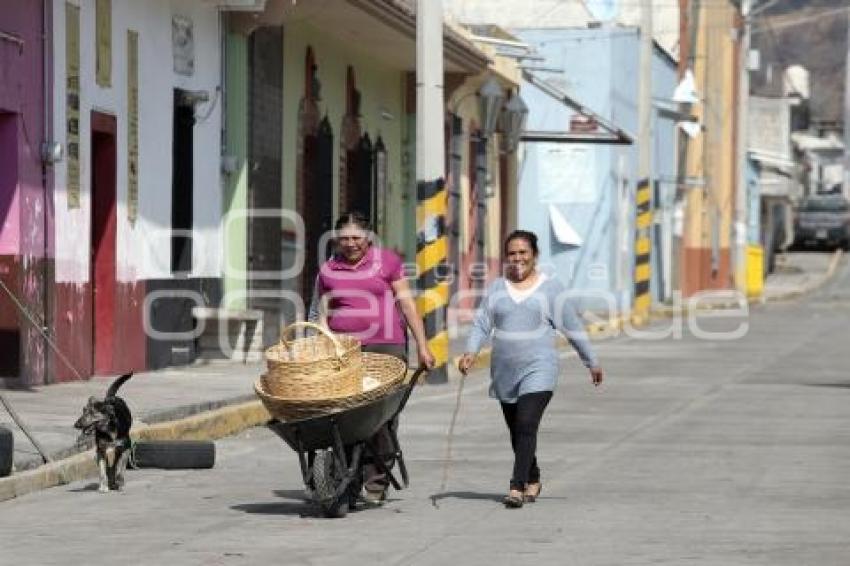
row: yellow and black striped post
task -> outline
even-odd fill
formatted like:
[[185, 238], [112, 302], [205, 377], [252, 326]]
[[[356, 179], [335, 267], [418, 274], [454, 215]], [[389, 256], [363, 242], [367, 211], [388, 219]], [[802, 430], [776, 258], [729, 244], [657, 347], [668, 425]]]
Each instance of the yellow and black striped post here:
[[650, 231], [652, 222], [651, 195], [650, 182], [644, 179], [638, 183], [636, 195], [636, 234], [634, 280], [634, 295], [632, 315], [633, 321], [642, 322], [648, 318], [651, 302], [650, 286], [651, 272], [651, 240]]
[[436, 359], [435, 367], [428, 375], [428, 383], [446, 383], [448, 379], [447, 365], [449, 357], [449, 342], [447, 326], [447, 308], [450, 292], [447, 256], [449, 247], [446, 229], [447, 195], [444, 179], [428, 182], [418, 182], [417, 187], [417, 251], [418, 285], [417, 306], [419, 313], [423, 318], [426, 336], [431, 350]]

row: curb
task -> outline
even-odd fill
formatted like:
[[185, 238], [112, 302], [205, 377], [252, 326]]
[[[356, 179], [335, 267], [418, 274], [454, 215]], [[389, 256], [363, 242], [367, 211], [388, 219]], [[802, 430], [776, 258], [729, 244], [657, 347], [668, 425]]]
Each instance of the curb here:
[[[172, 421], [139, 427], [131, 432], [131, 437], [135, 440], [211, 440], [236, 434], [246, 429], [263, 424], [269, 420], [270, 416], [258, 399], [237, 405], [232, 405]], [[84, 452], [29, 470], [0, 479], [0, 502], [18, 497], [33, 492], [97, 476], [98, 472], [92, 448]]]
[[[612, 318], [607, 321], [590, 323], [586, 327], [586, 332], [590, 338], [606, 338], [612, 336], [612, 332], [620, 331], [628, 323], [635, 327], [641, 327], [651, 321], [689, 313], [693, 310], [700, 312], [707, 312], [741, 307], [741, 303], [730, 301], [728, 302], [718, 302], [692, 309], [686, 307], [672, 308], [652, 308], [648, 315], [623, 315]], [[813, 291], [825, 284], [834, 276], [843, 253], [842, 249], [837, 249], [833, 255], [826, 273], [819, 279], [801, 288], [767, 298], [763, 294], [759, 296], [747, 297], [747, 305], [764, 304], [768, 302], [778, 302], [800, 297]], [[471, 369], [483, 369], [489, 367], [491, 360], [491, 350], [488, 346], [480, 351]], [[456, 356], [451, 359], [451, 366], [457, 368], [461, 356]]]
[[834, 276], [841, 258], [844, 252], [840, 248], [835, 250], [826, 273], [819, 279], [804, 286], [769, 298], [763, 299], [764, 302], [779, 302], [798, 298], [815, 290], [822, 286], [826, 283]]

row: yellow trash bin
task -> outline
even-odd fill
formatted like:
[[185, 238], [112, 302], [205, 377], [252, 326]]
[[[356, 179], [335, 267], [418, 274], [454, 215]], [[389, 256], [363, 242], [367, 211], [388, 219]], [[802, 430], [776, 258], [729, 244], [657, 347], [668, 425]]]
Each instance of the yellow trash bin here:
[[759, 297], [763, 294], [764, 286], [764, 252], [761, 246], [751, 244], [747, 246], [747, 262], [746, 266], [747, 270], [747, 293], [748, 297]]

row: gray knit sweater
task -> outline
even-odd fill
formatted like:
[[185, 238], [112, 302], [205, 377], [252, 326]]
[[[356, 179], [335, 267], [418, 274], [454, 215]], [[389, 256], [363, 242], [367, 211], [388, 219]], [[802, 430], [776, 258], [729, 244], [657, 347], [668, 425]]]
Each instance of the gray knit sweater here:
[[467, 340], [466, 352], [477, 353], [488, 339], [492, 337], [491, 374], [490, 395], [503, 402], [514, 403], [521, 394], [554, 390], [559, 372], [559, 358], [556, 346], [556, 330], [564, 334], [587, 368], [595, 367], [597, 362], [583, 326], [563, 284], [555, 278], [546, 279], [529, 295], [518, 302], [509, 294], [506, 281], [499, 277], [488, 288], [474, 318], [472, 331]]

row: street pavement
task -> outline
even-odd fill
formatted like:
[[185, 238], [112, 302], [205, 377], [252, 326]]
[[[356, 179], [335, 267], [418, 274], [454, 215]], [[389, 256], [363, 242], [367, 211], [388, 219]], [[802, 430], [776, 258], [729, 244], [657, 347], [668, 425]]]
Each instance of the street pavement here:
[[[137, 426], [162, 422], [205, 412], [218, 407], [230, 406], [255, 399], [251, 386], [263, 370], [263, 363], [217, 362], [200, 362], [191, 365], [138, 373], [118, 392], [130, 405]], [[83, 450], [76, 443], [77, 433], [72, 426], [89, 396], [102, 397], [113, 377], [97, 377], [87, 381], [79, 381], [25, 389], [7, 389], [2, 392], [38, 441], [52, 458], [59, 459]], [[772, 301], [785, 296], [793, 296], [818, 283], [827, 275], [832, 256], [824, 253], [793, 253], [780, 256], [776, 273], [769, 277], [765, 286], [765, 296]], [[38, 452], [0, 406], [0, 421], [13, 431], [15, 448], [14, 461], [17, 472], [37, 468], [43, 462]], [[452, 339], [451, 350], [457, 355], [462, 348], [463, 337]], [[450, 377], [457, 378], [456, 371]]]
[[[527, 563], [569, 565], [695, 564], [706, 565], [847, 565], [850, 552], [850, 366], [846, 328], [850, 307], [850, 263], [843, 257], [832, 280], [805, 298], [753, 306], [746, 319], [703, 315], [694, 320], [660, 320], [650, 328], [666, 338], [623, 335], [595, 344], [608, 376], [604, 385], [595, 389], [573, 355], [564, 353], [564, 376], [543, 421], [538, 450], [545, 485], [538, 503], [508, 511], [498, 502], [507, 489], [511, 463], [507, 435], [497, 403], [486, 396], [486, 370], [473, 373], [465, 383], [445, 493], [439, 493], [445, 459], [445, 435], [455, 403], [453, 387], [422, 387], [402, 414], [401, 437], [411, 475], [411, 488], [393, 494], [385, 507], [358, 511], [339, 521], [319, 518], [305, 501], [295, 454], [269, 431], [259, 427], [217, 442], [217, 466], [205, 471], [132, 470], [124, 493], [103, 495], [87, 480], [0, 503], [0, 564], [209, 564], [450, 564], [493, 565]], [[744, 337], [728, 339], [746, 323]]]

